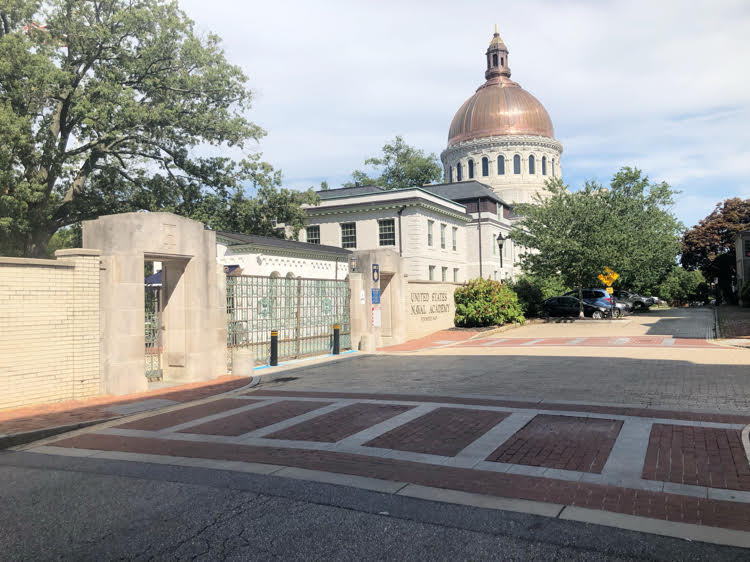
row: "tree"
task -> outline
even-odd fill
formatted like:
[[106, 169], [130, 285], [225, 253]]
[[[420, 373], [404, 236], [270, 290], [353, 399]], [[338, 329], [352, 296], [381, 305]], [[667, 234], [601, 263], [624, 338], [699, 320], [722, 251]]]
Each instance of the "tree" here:
[[271, 165], [259, 160], [259, 156], [254, 156], [249, 166], [251, 187], [255, 197], [248, 197], [245, 193], [245, 189], [236, 189], [227, 197], [210, 193], [199, 198], [188, 208], [181, 209], [182, 213], [189, 217], [202, 222], [212, 229], [279, 237], [284, 238], [287, 230], [297, 240], [299, 232], [305, 223], [306, 215], [301, 205], [306, 204], [318, 204], [319, 198], [312, 188], [302, 192], [281, 188], [282, 177], [280, 171], [275, 171]]
[[585, 182], [583, 188], [571, 193], [558, 177], [547, 181], [546, 195], [537, 197], [533, 203], [518, 205], [515, 210], [523, 219], [511, 232], [511, 238], [519, 245], [530, 250], [521, 256], [521, 266], [526, 273], [541, 277], [559, 276], [564, 285], [580, 289], [587, 286], [600, 286], [597, 276], [608, 266], [620, 273], [620, 286], [641, 290], [656, 286], [674, 267], [679, 249], [680, 224], [669, 211], [674, 193], [666, 183], [651, 184], [637, 169], [623, 168], [612, 179], [608, 189], [593, 182]]
[[718, 285], [725, 298], [729, 300], [734, 300], [732, 285], [736, 272], [736, 263], [734, 251], [734, 245], [737, 234], [749, 228], [750, 222], [750, 199], [731, 198], [717, 204], [714, 210], [694, 227], [686, 231], [683, 236], [681, 262], [686, 269], [699, 269], [708, 280], [718, 279]]
[[384, 145], [382, 149], [382, 156], [365, 159], [365, 165], [380, 168], [380, 176], [371, 178], [367, 173], [356, 169], [352, 174], [353, 181], [344, 185], [351, 186], [357, 183], [364, 185], [376, 185], [389, 189], [399, 189], [413, 187], [441, 181], [442, 177], [442, 168], [436, 155], [432, 153], [425, 155], [424, 151], [408, 145], [401, 136], [396, 136], [393, 141]]
[[[227, 62], [216, 35], [198, 36], [192, 23], [173, 1], [160, 0], [49, 0], [45, 2], [6, 0], [0, 3], [0, 253], [44, 256], [51, 236], [59, 229], [104, 214], [143, 209], [166, 209], [191, 216], [196, 208], [231, 199], [260, 173], [257, 159], [232, 159], [226, 155], [229, 150], [243, 151], [246, 143], [266, 134], [243, 115], [252, 100], [243, 71]], [[208, 192], [208, 203], [201, 201]]]
[[679, 305], [694, 301], [705, 301], [708, 295], [707, 287], [704, 277], [700, 271], [689, 271], [681, 267], [675, 267], [659, 286], [656, 291], [659, 297], [673, 305]]

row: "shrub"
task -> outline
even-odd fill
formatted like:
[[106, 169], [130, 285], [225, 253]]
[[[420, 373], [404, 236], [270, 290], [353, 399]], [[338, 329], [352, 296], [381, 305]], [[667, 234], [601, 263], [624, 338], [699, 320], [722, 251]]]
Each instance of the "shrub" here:
[[508, 286], [493, 280], [478, 278], [471, 281], [466, 285], [457, 289], [454, 294], [456, 306], [455, 325], [463, 327], [474, 327], [506, 324], [507, 323], [524, 321], [522, 310], [515, 293]]
[[517, 295], [524, 314], [526, 318], [535, 317], [539, 314], [541, 303], [548, 298], [561, 295], [570, 289], [565, 285], [560, 276], [541, 277], [534, 275], [526, 274], [519, 277], [515, 282], [511, 283], [510, 287]]

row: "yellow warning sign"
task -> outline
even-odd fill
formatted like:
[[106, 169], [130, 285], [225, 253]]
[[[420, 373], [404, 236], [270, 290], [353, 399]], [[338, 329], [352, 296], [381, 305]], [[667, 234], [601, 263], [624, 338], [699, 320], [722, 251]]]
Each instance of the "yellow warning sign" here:
[[610, 268], [609, 267], [605, 267], [604, 273], [599, 275], [597, 277], [601, 282], [609, 287], [619, 278], [619, 274]]

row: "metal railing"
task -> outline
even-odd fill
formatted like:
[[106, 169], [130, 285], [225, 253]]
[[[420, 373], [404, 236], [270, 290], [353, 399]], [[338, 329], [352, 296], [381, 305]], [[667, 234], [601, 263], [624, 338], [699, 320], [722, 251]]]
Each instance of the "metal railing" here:
[[280, 360], [328, 353], [332, 348], [333, 324], [340, 324], [340, 345], [343, 350], [351, 347], [349, 312], [350, 289], [347, 281], [294, 278], [274, 278], [244, 275], [227, 277], [227, 303], [229, 360], [231, 365], [231, 350], [241, 347], [252, 349], [257, 364], [266, 364], [270, 353], [270, 330], [278, 330], [278, 351]]

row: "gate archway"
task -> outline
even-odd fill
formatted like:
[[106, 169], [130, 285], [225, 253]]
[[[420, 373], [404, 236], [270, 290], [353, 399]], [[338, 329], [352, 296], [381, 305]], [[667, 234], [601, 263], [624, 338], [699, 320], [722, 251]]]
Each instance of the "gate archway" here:
[[164, 380], [189, 382], [208, 380], [225, 373], [226, 331], [224, 269], [217, 264], [215, 233], [205, 229], [202, 223], [167, 213], [127, 213], [102, 217], [83, 223], [83, 247], [100, 250], [102, 268], [100, 293], [101, 315], [101, 367], [102, 391], [111, 394], [126, 394], [147, 390], [145, 351], [145, 306], [144, 261], [150, 260], [162, 262], [161, 317], [161, 365]]

